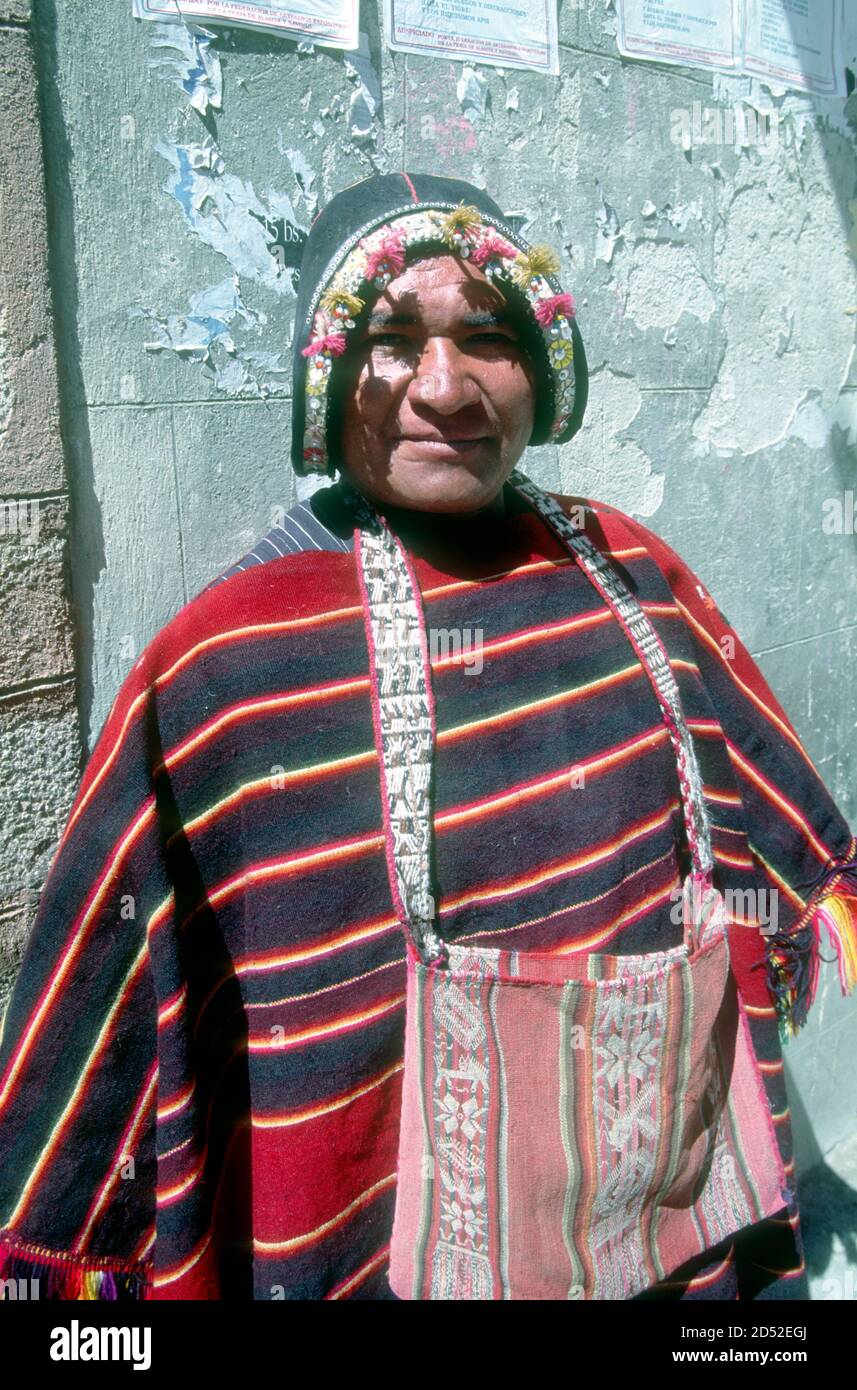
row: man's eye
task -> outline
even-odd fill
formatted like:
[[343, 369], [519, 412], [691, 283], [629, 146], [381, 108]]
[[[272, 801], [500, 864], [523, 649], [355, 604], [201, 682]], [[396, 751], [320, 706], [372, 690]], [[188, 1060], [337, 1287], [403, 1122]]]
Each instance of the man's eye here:
[[[376, 346], [416, 350], [417, 344], [406, 335], [392, 332], [385, 332], [372, 334], [365, 339], [365, 345], [371, 349]], [[504, 333], [490, 330], [486, 330], [480, 333], [472, 334], [464, 341], [465, 345], [473, 343], [486, 342], [493, 344], [502, 344], [512, 347], [517, 345], [516, 341]]]
[[391, 341], [395, 343], [410, 344], [410, 340], [406, 335], [389, 332], [387, 333], [380, 333], [371, 335], [365, 342], [370, 346], [374, 346], [378, 344], [385, 345]]

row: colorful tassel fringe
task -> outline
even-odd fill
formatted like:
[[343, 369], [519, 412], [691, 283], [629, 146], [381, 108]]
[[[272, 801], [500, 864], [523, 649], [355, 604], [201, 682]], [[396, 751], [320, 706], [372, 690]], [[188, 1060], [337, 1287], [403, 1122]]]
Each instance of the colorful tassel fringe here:
[[[0, 1238], [0, 1281], [4, 1282], [3, 1296], [7, 1300], [17, 1295], [23, 1300], [104, 1300], [117, 1301], [144, 1300], [151, 1295], [151, 1284], [145, 1273], [140, 1270], [104, 1268], [93, 1268], [61, 1252], [47, 1251], [10, 1237]], [[14, 1281], [16, 1291], [11, 1291], [5, 1281]]]
[[816, 918], [826, 926], [831, 943], [836, 953], [841, 991], [844, 996], [849, 995], [857, 983], [857, 896], [838, 892], [823, 899], [816, 908]]
[[825, 927], [836, 957], [840, 986], [843, 996], [849, 996], [857, 984], [857, 895], [846, 890], [841, 881], [845, 874], [855, 874], [854, 860], [836, 863], [825, 875], [829, 886], [808, 906], [804, 915], [789, 932], [777, 932], [768, 939], [767, 948], [768, 985], [776, 1003], [781, 1041], [785, 1043], [803, 1027], [817, 992], [820, 962], [821, 928]]

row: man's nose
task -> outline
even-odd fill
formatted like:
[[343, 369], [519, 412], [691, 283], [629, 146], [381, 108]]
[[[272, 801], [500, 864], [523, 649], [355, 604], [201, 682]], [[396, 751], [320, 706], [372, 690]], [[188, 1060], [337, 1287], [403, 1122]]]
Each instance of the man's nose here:
[[442, 413], [449, 414], [481, 401], [482, 393], [478, 383], [471, 374], [467, 356], [449, 338], [431, 337], [427, 342], [414, 376], [409, 385], [408, 394], [412, 402], [426, 405]]

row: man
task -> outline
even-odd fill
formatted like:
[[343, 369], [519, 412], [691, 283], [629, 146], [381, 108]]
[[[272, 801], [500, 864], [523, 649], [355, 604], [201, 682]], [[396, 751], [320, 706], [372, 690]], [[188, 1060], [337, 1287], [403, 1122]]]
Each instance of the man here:
[[[782, 1175], [782, 1207], [761, 1219], [704, 1231], [694, 1259], [637, 1282], [642, 1298], [806, 1297], [780, 1041], [803, 1023], [814, 992], [821, 924], [837, 952], [843, 990], [855, 980], [855, 841], [762, 676], [693, 573], [655, 534], [610, 507], [535, 489], [516, 468], [527, 445], [571, 439], [586, 407], [586, 364], [571, 297], [560, 288], [550, 248], [527, 246], [487, 195], [462, 181], [405, 173], [372, 177], [341, 192], [317, 217], [304, 250], [294, 339], [293, 466], [342, 477], [299, 506], [157, 635], [122, 688], [89, 763], [53, 867], [5, 1024], [0, 1055], [0, 1274], [43, 1278], [48, 1297], [393, 1299], [388, 1265], [397, 1187], [405, 1016], [405, 929], [424, 933], [419, 944], [449, 942], [602, 959], [672, 952], [683, 940], [675, 903], [700, 830], [686, 814], [688, 781], [674, 757], [682, 722], [699, 770], [719, 883], [751, 904], [747, 926], [731, 928], [730, 954], [759, 1081], [750, 1122], [771, 1138]], [[420, 679], [413, 659], [431, 664], [424, 719], [385, 726], [395, 671]], [[681, 700], [674, 720], [648, 678], [652, 644], [665, 649]], [[431, 861], [432, 891], [417, 917], [401, 910], [413, 864]], [[598, 555], [620, 604], [599, 600], [579, 553]], [[414, 792], [390, 776], [392, 744], [425, 776]], [[552, 500], [585, 538], [566, 546], [544, 518]], [[373, 538], [384, 538], [393, 567], [371, 569]], [[623, 610], [654, 635], [629, 644]], [[389, 616], [390, 650], [378, 644], [379, 604]]]

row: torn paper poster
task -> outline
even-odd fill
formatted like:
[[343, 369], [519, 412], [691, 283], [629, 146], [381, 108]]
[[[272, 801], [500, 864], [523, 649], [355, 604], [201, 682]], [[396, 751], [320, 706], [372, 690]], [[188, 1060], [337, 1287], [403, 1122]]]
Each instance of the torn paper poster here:
[[268, 33], [279, 33], [286, 37], [306, 39], [323, 46], [349, 50], [358, 48], [359, 0], [287, 0], [257, 0], [253, 3], [246, 3], [242, 0], [132, 0], [132, 12], [136, 18], [183, 22], [201, 20], [207, 22], [248, 28]]
[[200, 239], [224, 256], [236, 272], [272, 289], [279, 294], [295, 294], [293, 271], [297, 262], [289, 253], [294, 234], [303, 230], [290, 227], [288, 240], [279, 234], [278, 223], [283, 217], [282, 194], [265, 206], [250, 183], [225, 172], [225, 164], [215, 142], [207, 135], [201, 144], [178, 145], [159, 142], [153, 146], [173, 167], [174, 172], [164, 187], [178, 202], [189, 224]]
[[469, 65], [465, 64], [456, 88], [457, 97], [465, 114], [472, 123], [480, 121], [485, 118], [487, 105], [488, 85], [484, 76]]
[[250, 395], [255, 397], [287, 394], [290, 388], [291, 364], [282, 362], [281, 353], [243, 348], [233, 337], [233, 321], [257, 335], [268, 321], [266, 313], [245, 306], [240, 296], [238, 276], [234, 276], [192, 296], [187, 313], [160, 316], [148, 307], [133, 306], [128, 309], [128, 317], [148, 320], [154, 335], [144, 346], [149, 352], [174, 352], [185, 360], [203, 364], [203, 374], [227, 395]]
[[172, 55], [149, 60], [149, 68], [164, 70], [163, 75], [181, 87], [188, 97], [191, 106], [204, 115], [210, 107], [219, 110], [222, 104], [222, 77], [219, 55], [209, 47], [216, 35], [196, 25], [154, 24], [150, 42], [153, 48], [170, 51]]
[[387, 44], [393, 50], [455, 59], [501, 67], [525, 68], [555, 76], [559, 75], [557, 0], [453, 0], [384, 0], [384, 31]]
[[171, 314], [162, 318], [146, 307], [132, 306], [128, 312], [130, 318], [142, 317], [148, 319], [154, 328], [156, 336], [143, 345], [149, 351], [172, 351], [194, 360], [207, 361], [213, 343], [218, 340], [228, 353], [234, 353], [236, 349], [230, 326], [236, 315], [252, 325], [260, 325], [267, 321], [264, 314], [248, 309], [241, 300], [237, 277], [230, 277], [215, 285], [192, 296], [187, 315]]
[[272, 396], [289, 396], [291, 387], [291, 362], [282, 363], [280, 353], [249, 351], [243, 351], [219, 364], [214, 361], [204, 367], [202, 374], [214, 382], [215, 387], [229, 396], [268, 398]]
[[744, 72], [786, 88], [794, 88], [826, 96], [846, 96], [843, 44], [844, 14], [841, 0], [763, 0], [743, 0], [746, 6], [744, 40]]
[[823, 95], [846, 95], [843, 50], [844, 0], [616, 0], [618, 11], [617, 42], [621, 55], [739, 75], [752, 74], [779, 84], [782, 89], [793, 88]]
[[350, 133], [353, 139], [373, 140], [377, 134], [376, 120], [380, 120], [382, 108], [382, 91], [379, 78], [371, 58], [368, 35], [361, 31], [359, 51], [344, 60], [346, 74], [356, 87], [350, 101]]
[[[281, 131], [278, 131], [277, 146], [278, 152], [288, 160], [296, 183], [307, 209], [307, 214], [311, 221], [315, 217], [319, 196], [313, 191], [312, 186], [316, 179], [316, 174], [301, 150], [286, 145]], [[296, 219], [293, 214], [291, 220], [296, 224]]]
[[600, 184], [596, 181], [602, 206], [596, 212], [596, 246], [594, 258], [595, 262], [601, 260], [608, 264], [611, 262], [616, 244], [624, 236], [615, 209], [606, 202]]

